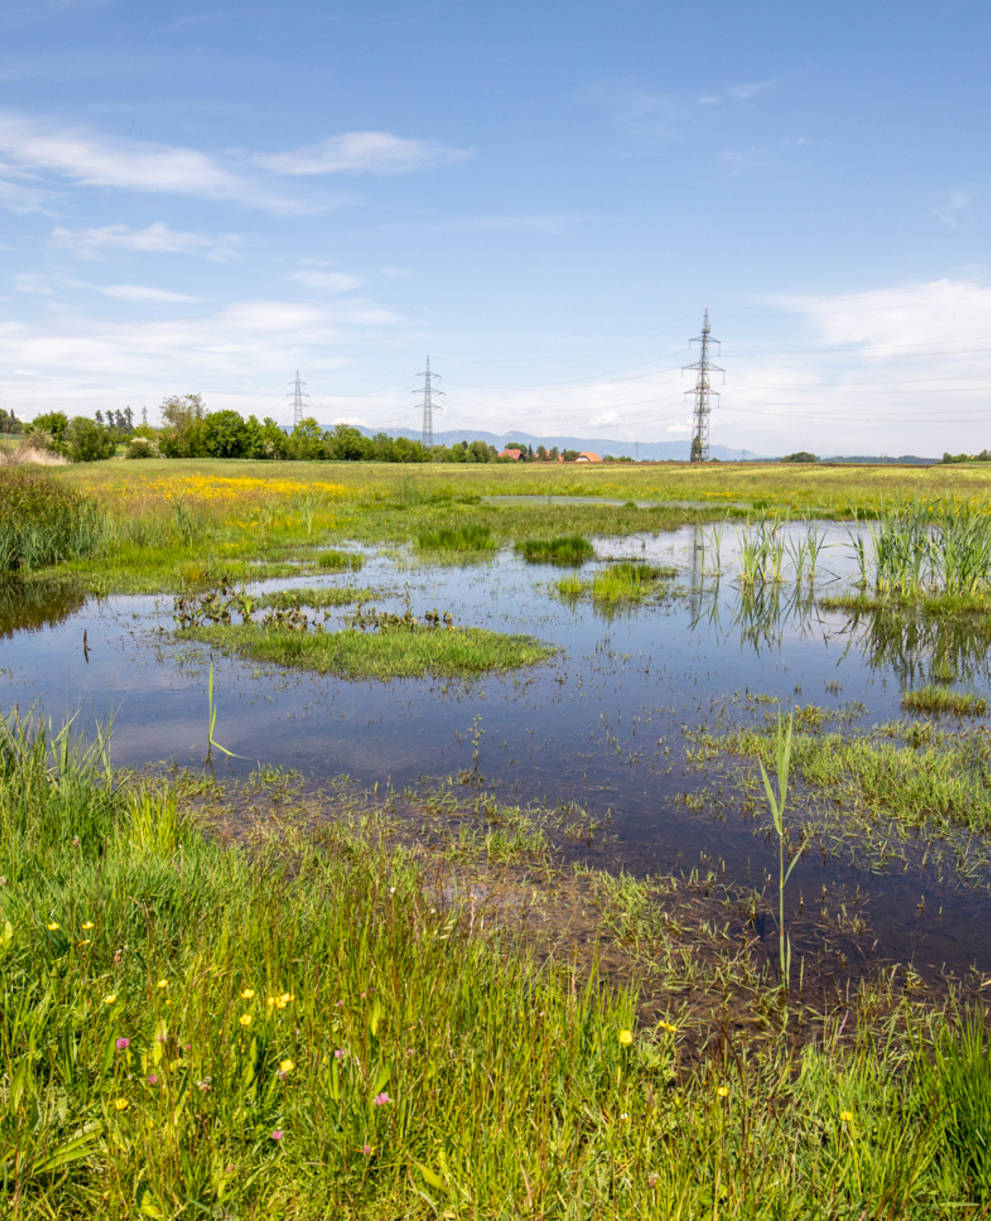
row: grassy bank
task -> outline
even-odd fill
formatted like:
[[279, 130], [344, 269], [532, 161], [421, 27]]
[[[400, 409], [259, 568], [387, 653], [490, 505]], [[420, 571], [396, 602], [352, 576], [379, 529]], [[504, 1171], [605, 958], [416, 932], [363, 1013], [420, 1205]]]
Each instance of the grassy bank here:
[[[801, 1045], [780, 1037], [748, 1051], [725, 1026], [689, 1049], [690, 1013], [641, 1026], [634, 992], [601, 987], [592, 972], [531, 960], [508, 909], [488, 923], [468, 900], [437, 901], [436, 856], [387, 841], [367, 818], [348, 820], [326, 807], [314, 831], [295, 831], [288, 809], [244, 849], [204, 839], [168, 789], [120, 786], [96, 760], [86, 763], [7, 722], [0, 743], [0, 988], [0, 1173], [8, 1213], [17, 1219], [194, 1215], [375, 1218], [502, 1217], [979, 1217], [991, 1198], [990, 1099], [981, 1022], [896, 1001], [880, 1018], [876, 991], [848, 1000], [844, 1015], [815, 1022]], [[650, 920], [641, 883], [607, 888], [618, 936], [663, 960], [667, 922]], [[782, 1025], [769, 987], [765, 1024]]]

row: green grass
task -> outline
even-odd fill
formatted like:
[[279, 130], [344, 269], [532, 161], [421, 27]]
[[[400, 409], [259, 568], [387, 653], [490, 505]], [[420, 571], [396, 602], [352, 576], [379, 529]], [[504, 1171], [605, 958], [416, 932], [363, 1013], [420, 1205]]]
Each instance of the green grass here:
[[360, 552], [348, 552], [335, 549], [329, 549], [321, 552], [317, 558], [317, 565], [321, 570], [334, 571], [348, 570], [357, 571], [363, 567], [364, 557]]
[[987, 702], [985, 698], [972, 692], [954, 691], [933, 684], [907, 692], [902, 697], [901, 704], [905, 710], [917, 713], [939, 714], [944, 713], [959, 716], [983, 716], [986, 710]]
[[595, 574], [591, 581], [583, 581], [576, 577], [565, 578], [557, 583], [555, 587], [558, 593], [565, 598], [590, 597], [594, 603], [610, 606], [641, 603], [666, 593], [670, 580], [678, 574], [676, 569], [629, 561], [622, 561], [608, 566]]
[[391, 679], [405, 677], [439, 676], [464, 677], [532, 665], [552, 655], [555, 650], [527, 636], [502, 634], [478, 628], [410, 628], [404, 625], [384, 626], [374, 631], [347, 629], [336, 631], [295, 631], [251, 622], [231, 625], [221, 624], [203, 626], [181, 633], [252, 659], [292, 668], [297, 667], [351, 679]]
[[576, 567], [595, 557], [593, 545], [585, 537], [578, 535], [554, 537], [550, 539], [528, 539], [516, 543], [515, 550], [522, 555], [528, 563], [546, 563]]
[[376, 590], [365, 587], [344, 587], [296, 588], [281, 590], [259, 596], [253, 600], [256, 609], [277, 608], [283, 609], [336, 607], [357, 603], [370, 602], [378, 596]]
[[89, 554], [98, 548], [103, 541], [104, 516], [95, 503], [66, 484], [24, 467], [0, 467], [0, 574], [36, 570]]
[[[638, 1022], [636, 992], [606, 986], [596, 973], [531, 958], [496, 909], [485, 920], [468, 901], [439, 901], [438, 861], [336, 815], [341, 799], [323, 803], [323, 825], [308, 835], [271, 809], [247, 849], [208, 841], [189, 818], [190, 801], [167, 787], [122, 785], [95, 753], [87, 760], [8, 721], [0, 725], [0, 1082], [0, 1181], [8, 1214], [20, 1220], [191, 1216], [327, 1218], [553, 1217], [573, 1221], [594, 1217], [895, 1217], [908, 1221], [985, 1216], [991, 1195], [991, 1099], [983, 1012], [927, 1013], [903, 1001], [886, 1013], [877, 994], [849, 997], [836, 1015], [819, 1017], [807, 1042], [780, 1037], [748, 1052], [729, 1021], [710, 1044], [688, 1040], [682, 1019]], [[656, 908], [677, 898], [672, 887], [619, 878], [606, 894], [618, 938], [661, 962], [676, 920], [660, 920]]]
[[423, 529], [417, 532], [415, 538], [417, 548], [421, 551], [447, 553], [488, 553], [494, 551], [498, 545], [487, 524], [475, 522], [464, 523], [440, 526], [433, 529]]
[[[869, 822], [885, 818], [909, 828], [921, 828], [936, 834], [956, 827], [982, 833], [991, 830], [991, 741], [981, 729], [950, 733], [936, 730], [927, 722], [912, 725], [894, 724], [863, 733], [794, 733], [791, 766], [801, 784], [849, 818]], [[695, 738], [701, 759], [711, 759], [721, 752], [746, 757], [773, 769], [776, 742], [769, 729], [740, 729], [721, 736], [703, 732]]]

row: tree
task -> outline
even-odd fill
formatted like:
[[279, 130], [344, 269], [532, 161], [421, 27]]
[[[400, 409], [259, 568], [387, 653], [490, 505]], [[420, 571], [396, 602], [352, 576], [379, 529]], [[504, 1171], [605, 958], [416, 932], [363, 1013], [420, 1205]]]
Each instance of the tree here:
[[101, 460], [113, 456], [116, 449], [116, 442], [112, 433], [106, 426], [87, 417], [77, 416], [68, 423], [65, 435], [65, 446], [68, 457], [74, 462], [85, 462]]
[[196, 434], [205, 456], [216, 458], [241, 458], [249, 456], [251, 431], [239, 413], [233, 410], [224, 410], [207, 414]]
[[35, 417], [31, 424], [30, 433], [32, 440], [43, 448], [58, 453], [64, 453], [66, 441], [66, 433], [69, 422], [65, 414], [61, 412], [48, 412]]
[[781, 462], [802, 463], [815, 463], [819, 460], [816, 454], [806, 451], [796, 451], [796, 452], [785, 456], [781, 458]]

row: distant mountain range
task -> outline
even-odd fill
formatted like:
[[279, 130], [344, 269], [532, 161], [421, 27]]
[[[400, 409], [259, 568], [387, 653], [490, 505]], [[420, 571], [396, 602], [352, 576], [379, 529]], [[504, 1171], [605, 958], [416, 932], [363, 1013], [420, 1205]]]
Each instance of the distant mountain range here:
[[[590, 451], [605, 456], [638, 458], [642, 461], [687, 461], [690, 454], [689, 441], [655, 442], [634, 442], [605, 438], [593, 438], [570, 436], [539, 436], [519, 431], [506, 432], [498, 435], [482, 430], [435, 430], [433, 435], [435, 444], [451, 445], [463, 441], [481, 440], [501, 450], [514, 442], [527, 444], [535, 449], [541, 444], [548, 449]], [[747, 450], [735, 450], [713, 444], [710, 448], [711, 457], [726, 461], [756, 460], [759, 456]], [[380, 432], [396, 437], [400, 436], [412, 440], [421, 440], [422, 432], [400, 428], [371, 429], [359, 426], [359, 431], [370, 437]]]

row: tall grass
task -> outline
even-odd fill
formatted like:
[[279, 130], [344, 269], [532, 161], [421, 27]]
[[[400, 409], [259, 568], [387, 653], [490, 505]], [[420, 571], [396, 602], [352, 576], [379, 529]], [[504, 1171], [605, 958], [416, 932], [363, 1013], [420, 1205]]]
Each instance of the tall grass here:
[[919, 500], [892, 506], [881, 513], [868, 541], [872, 552], [869, 562], [875, 589], [879, 595], [915, 601], [931, 593], [962, 597], [991, 593], [991, 531], [988, 527], [988, 505], [954, 498], [930, 503]]
[[548, 563], [565, 566], [577, 567], [596, 556], [592, 544], [584, 537], [577, 534], [546, 539], [529, 539], [516, 543], [515, 549], [528, 563]]
[[991, 1196], [991, 1108], [984, 1015], [975, 1010], [954, 1024], [875, 1012], [824, 1024], [821, 1038], [796, 1055], [785, 1040], [751, 1055], [724, 1029], [721, 1050], [682, 1055], [682, 1032], [672, 1023], [638, 1027], [635, 996], [551, 963], [539, 968], [472, 913], [438, 902], [420, 854], [393, 848], [339, 821], [304, 839], [284, 819], [247, 850], [206, 841], [168, 788], [121, 788], [100, 751], [81, 758], [67, 741], [5, 720], [0, 725], [0, 1184], [7, 1214], [18, 1220], [193, 1216], [318, 1218], [559, 1217], [819, 1217], [978, 1218]]
[[68, 486], [46, 475], [20, 467], [0, 467], [0, 574], [37, 569], [89, 554], [99, 546], [103, 539], [105, 528], [104, 516], [94, 502]]

